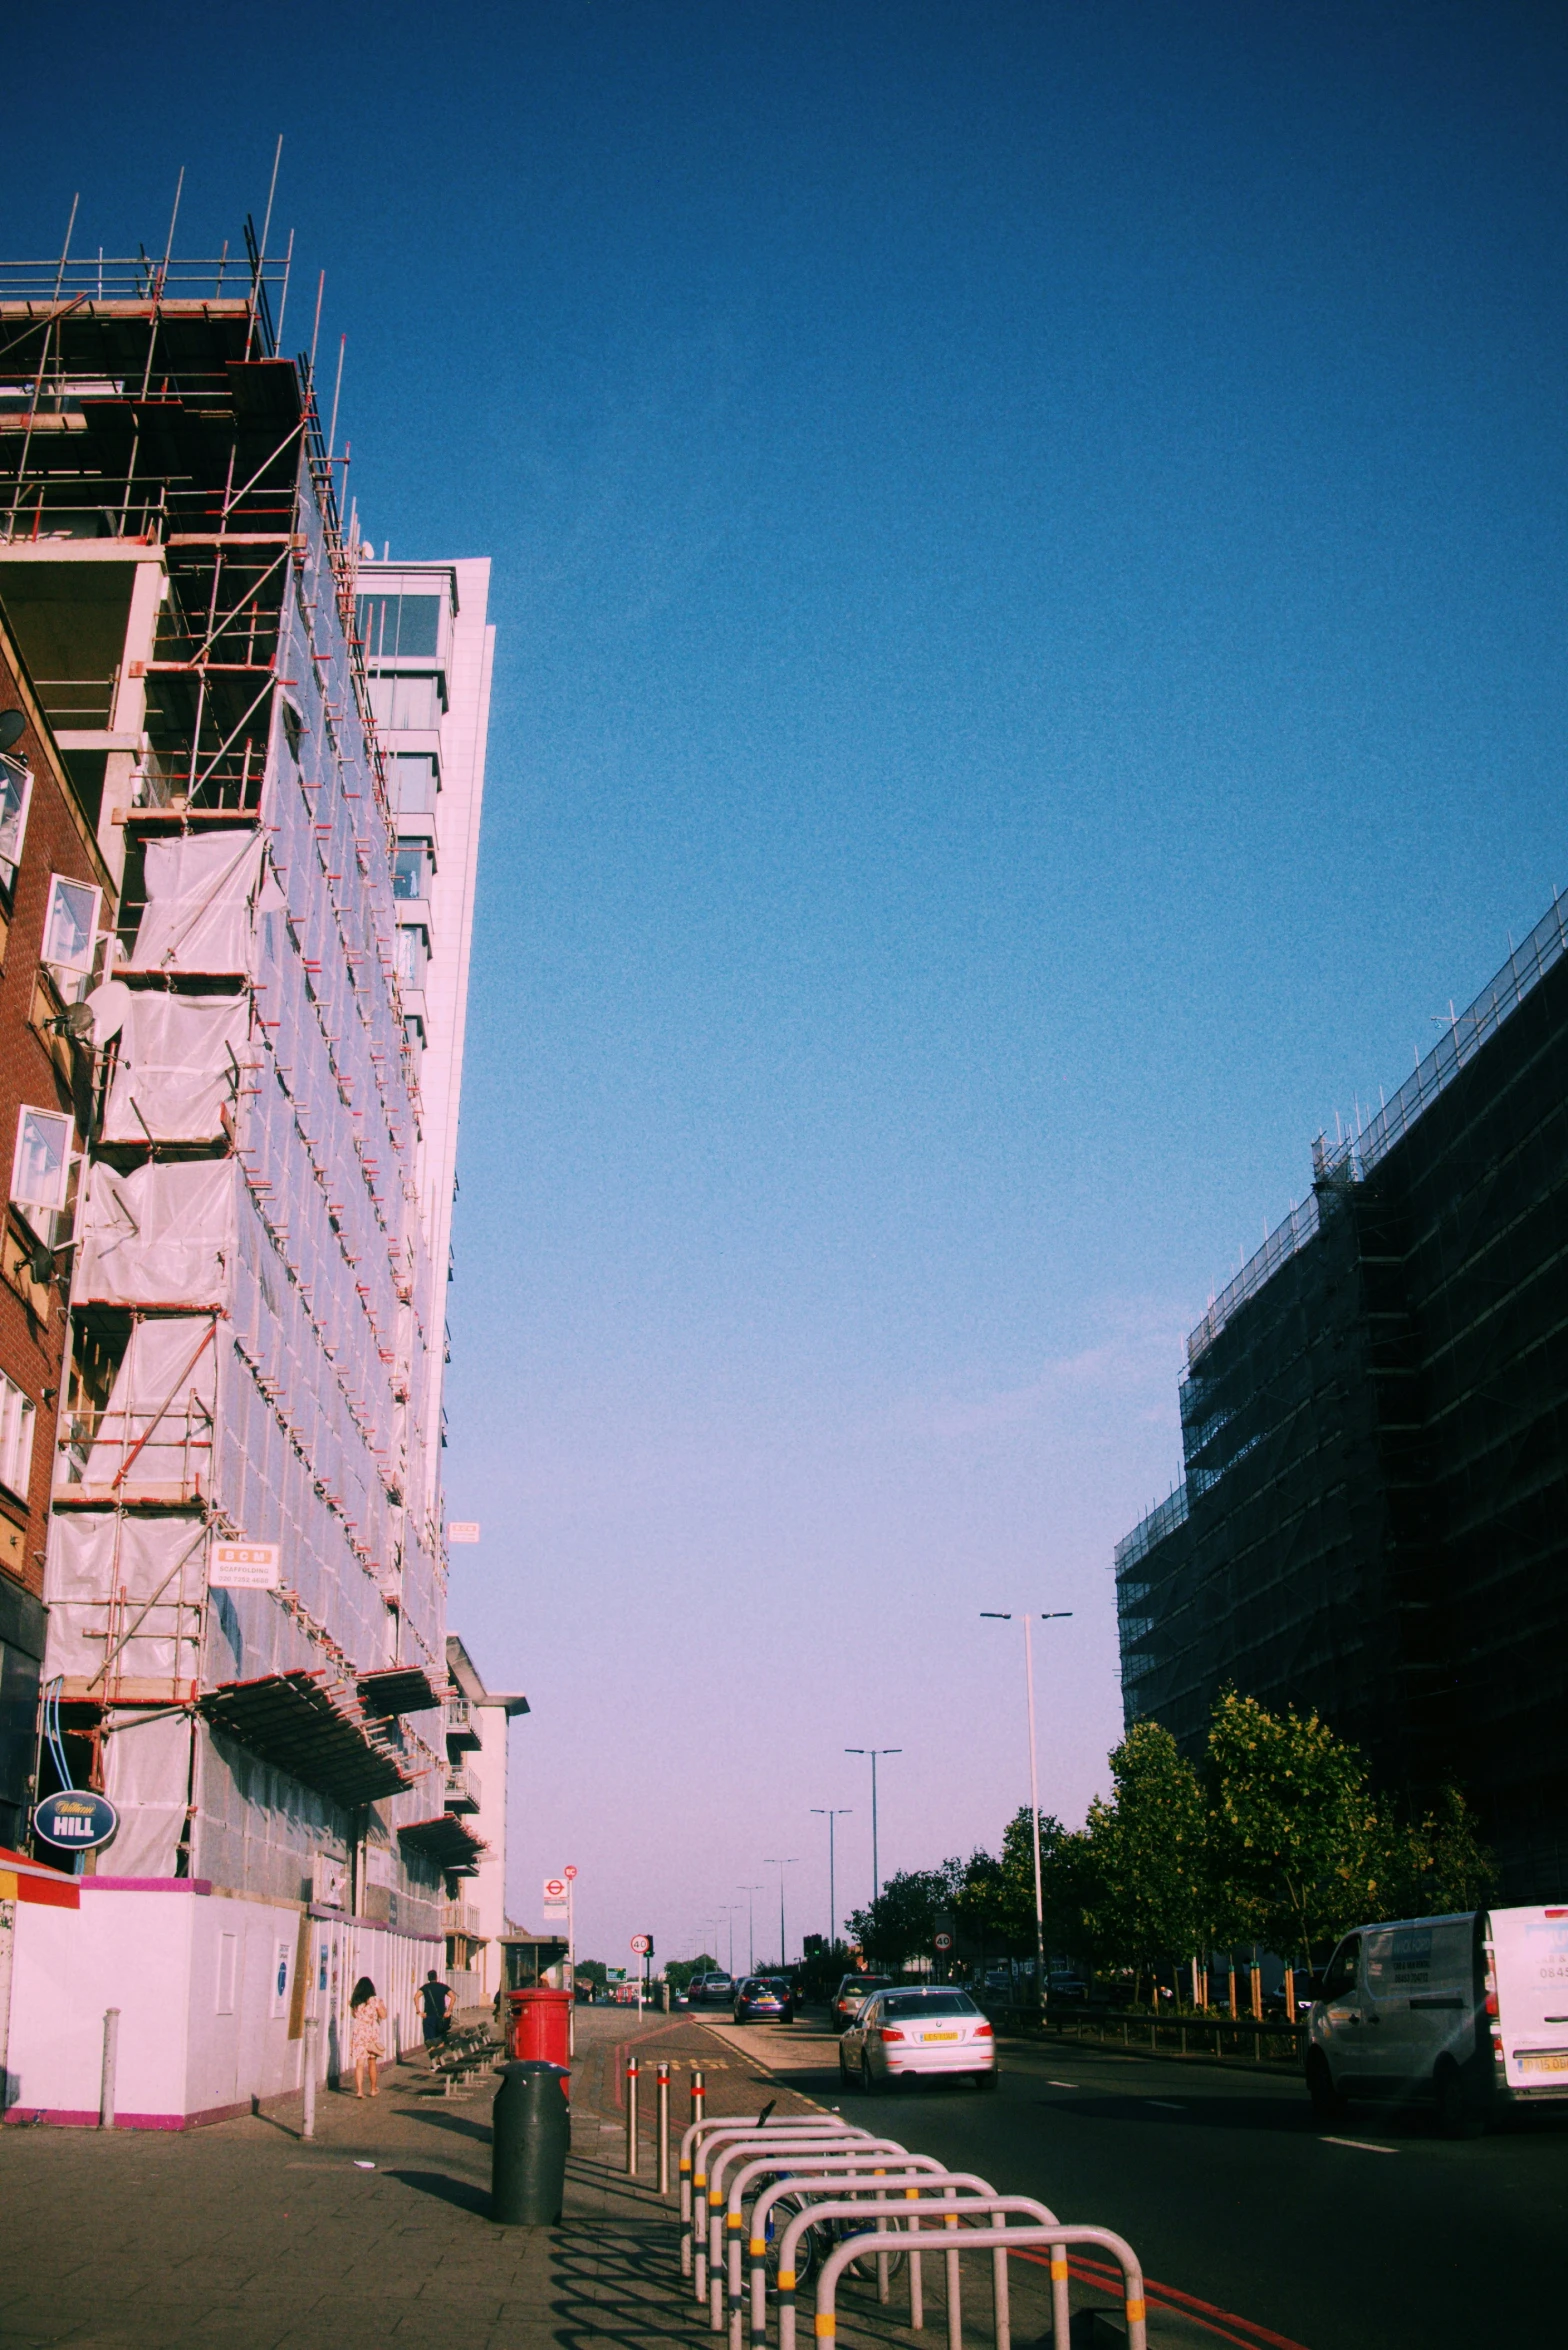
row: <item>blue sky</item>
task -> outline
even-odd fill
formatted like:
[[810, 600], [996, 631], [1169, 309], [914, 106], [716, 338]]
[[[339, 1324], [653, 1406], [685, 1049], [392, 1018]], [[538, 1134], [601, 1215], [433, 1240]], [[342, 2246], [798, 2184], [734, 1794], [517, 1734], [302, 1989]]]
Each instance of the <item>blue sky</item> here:
[[556, 2], [454, 15], [283, 3], [192, 44], [185, 10], [78, 10], [68, 78], [42, 19], [14, 38], [8, 149], [9, 250], [52, 252], [78, 188], [81, 246], [157, 247], [184, 163], [183, 249], [235, 240], [286, 134], [277, 218], [297, 232], [296, 330], [323, 267], [361, 516], [398, 555], [490, 553], [499, 641], [451, 1315], [449, 1510], [485, 1526], [453, 1573], [453, 1617], [495, 1683], [528, 1687], [536, 1712], [514, 1731], [515, 1913], [537, 1924], [537, 1879], [574, 1859], [585, 1945], [612, 1957], [639, 1926], [675, 1952], [789, 1855], [793, 1936], [827, 1921], [822, 1804], [841, 1804], [840, 1911], [868, 1890], [868, 1790], [844, 1745], [902, 1745], [883, 1776], [883, 1869], [994, 1841], [1027, 1786], [1016, 1637], [980, 1607], [1072, 1607], [1041, 1649], [1044, 1800], [1079, 1818], [1119, 1726], [1110, 1548], [1177, 1472], [1175, 1382], [1184, 1331], [1307, 1180], [1310, 1135], [1401, 1077], [1564, 882], [1565, 20], [1559, 7]]

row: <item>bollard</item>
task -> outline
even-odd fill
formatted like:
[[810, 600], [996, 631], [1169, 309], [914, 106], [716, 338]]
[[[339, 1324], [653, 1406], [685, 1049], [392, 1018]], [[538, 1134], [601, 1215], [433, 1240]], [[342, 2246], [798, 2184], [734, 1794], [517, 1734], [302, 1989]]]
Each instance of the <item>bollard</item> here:
[[636, 2057], [632, 2056], [627, 2061], [625, 2078], [626, 2084], [626, 2176], [636, 2176], [638, 2171], [638, 2129], [639, 2125], [638, 2100], [639, 2067]]
[[115, 2125], [115, 2109], [118, 2030], [121, 2010], [111, 2007], [105, 2012], [104, 2019], [101, 2071], [99, 2127], [111, 2130]]
[[705, 2076], [702, 2069], [698, 2068], [693, 2071], [690, 2089], [690, 2109], [689, 2120], [693, 2125], [705, 2119]]
[[670, 2064], [666, 2061], [660, 2061], [657, 2066], [657, 2167], [658, 2190], [661, 2196], [668, 2195], [669, 2188]]
[[506, 2225], [551, 2226], [561, 2221], [570, 2121], [565, 2095], [566, 2069], [539, 2059], [505, 2063], [492, 2108], [492, 2220]]
[[303, 2023], [302, 2136], [306, 2140], [313, 2140], [315, 2135], [316, 2083], [316, 2046], [317, 2022], [313, 2017], [306, 2017]]

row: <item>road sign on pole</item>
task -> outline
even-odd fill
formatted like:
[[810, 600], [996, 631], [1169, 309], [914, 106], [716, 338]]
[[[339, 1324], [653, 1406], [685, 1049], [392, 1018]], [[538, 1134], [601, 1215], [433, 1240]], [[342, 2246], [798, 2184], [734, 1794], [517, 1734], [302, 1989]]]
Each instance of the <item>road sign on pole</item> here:
[[547, 1877], [543, 1884], [543, 1912], [546, 1920], [564, 1918], [568, 1912], [569, 1889], [567, 1880], [562, 1876]]
[[934, 1947], [938, 1952], [945, 1953], [951, 1950], [953, 1946], [953, 1937], [951, 1933], [945, 1932], [938, 1932], [934, 1937]]
[[630, 1947], [633, 1952], [640, 1956], [646, 1956], [651, 1954], [653, 1948], [652, 1937], [646, 1934], [638, 1934], [631, 1938]]

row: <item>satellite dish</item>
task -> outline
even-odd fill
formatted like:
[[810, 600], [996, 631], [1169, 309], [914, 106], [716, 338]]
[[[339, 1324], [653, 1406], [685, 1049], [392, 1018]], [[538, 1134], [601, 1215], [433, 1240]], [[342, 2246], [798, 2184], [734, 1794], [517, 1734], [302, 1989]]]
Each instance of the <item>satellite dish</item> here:
[[[108, 980], [95, 987], [79, 1005], [71, 1007], [72, 1012], [86, 1013], [94, 1043], [101, 1047], [123, 1028], [133, 1002], [133, 991], [122, 981]], [[72, 1034], [84, 1033], [73, 1027]]]
[[19, 709], [13, 708], [0, 712], [0, 752], [9, 751], [20, 738], [25, 729], [26, 721], [25, 714]]

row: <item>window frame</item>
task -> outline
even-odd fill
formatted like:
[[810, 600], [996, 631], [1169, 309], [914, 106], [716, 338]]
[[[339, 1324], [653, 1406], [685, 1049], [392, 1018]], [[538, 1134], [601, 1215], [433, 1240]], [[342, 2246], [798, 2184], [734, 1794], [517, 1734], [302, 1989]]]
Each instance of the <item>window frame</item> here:
[[37, 1405], [15, 1381], [0, 1370], [0, 1485], [24, 1505], [28, 1503], [37, 1420]]
[[[4, 773], [8, 781], [19, 780], [21, 788], [20, 805], [15, 818], [15, 852], [14, 857], [0, 846], [0, 887], [8, 899], [12, 892], [24, 850], [33, 790], [34, 777], [30, 761], [0, 753], [0, 772]], [[0, 815], [0, 830], [3, 830], [4, 818]]]
[[[74, 1120], [69, 1113], [25, 1102], [19, 1104], [10, 1176], [9, 1203], [33, 1218], [42, 1214], [61, 1214], [68, 1206], [76, 1137]], [[65, 1146], [62, 1156], [58, 1198], [49, 1200], [24, 1196], [18, 1188], [24, 1133], [29, 1118], [57, 1124], [65, 1130]]]
[[[40, 959], [52, 974], [64, 974], [77, 981], [91, 980], [96, 955], [102, 909], [102, 892], [97, 884], [81, 880], [74, 876], [51, 872], [40, 949]], [[84, 960], [69, 960], [49, 952], [57, 909], [67, 892], [83, 892], [91, 899], [90, 917], [87, 924], [87, 944]]]

